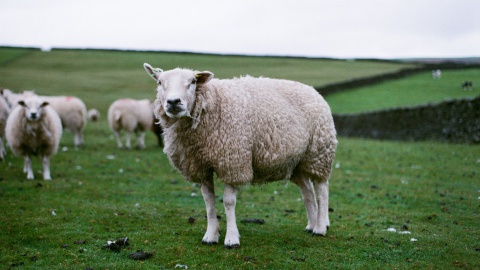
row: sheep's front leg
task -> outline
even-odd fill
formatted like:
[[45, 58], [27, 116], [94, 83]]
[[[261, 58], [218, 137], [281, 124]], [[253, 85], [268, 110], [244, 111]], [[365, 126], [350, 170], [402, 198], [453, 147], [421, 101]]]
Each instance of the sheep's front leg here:
[[318, 212], [317, 221], [314, 229], [313, 234], [325, 236], [328, 228], [330, 224], [328, 214], [328, 202], [329, 198], [328, 185], [328, 181], [319, 183], [315, 183], [316, 192], [317, 194]]
[[207, 226], [207, 230], [202, 240], [202, 243], [207, 244], [218, 244], [219, 240], [219, 224], [216, 213], [215, 204], [215, 200], [214, 185], [213, 180], [202, 182], [201, 191], [205, 202], [207, 214], [207, 220], [208, 224]]
[[74, 135], [74, 145], [75, 147], [79, 147], [84, 144], [83, 138], [83, 134], [81, 130], [76, 130]]
[[227, 230], [225, 240], [225, 248], [236, 248], [240, 246], [240, 240], [239, 242], [240, 235], [236, 223], [235, 211], [236, 201], [236, 193], [237, 189], [235, 187], [225, 183], [224, 195], [223, 200], [227, 221]]
[[24, 158], [24, 173], [27, 173], [27, 178], [28, 180], [32, 180], [34, 179], [34, 175], [33, 173], [31, 160], [29, 156], [27, 154]]
[[299, 187], [307, 214], [308, 222], [307, 226], [305, 229], [305, 231], [312, 233], [317, 222], [318, 207], [317, 202], [315, 195], [314, 187], [311, 181], [303, 177], [291, 180]]
[[51, 180], [50, 169], [50, 164], [49, 157], [47, 156], [43, 156], [42, 162], [43, 166], [43, 176], [44, 180]]

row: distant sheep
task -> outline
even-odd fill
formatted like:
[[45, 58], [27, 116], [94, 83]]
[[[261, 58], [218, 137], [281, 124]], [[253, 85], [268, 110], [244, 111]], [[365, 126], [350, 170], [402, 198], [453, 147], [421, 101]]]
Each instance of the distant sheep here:
[[87, 112], [85, 104], [80, 98], [72, 96], [39, 96], [49, 103], [52, 108], [56, 110], [60, 118], [62, 123], [62, 127], [71, 131], [74, 135], [74, 146], [77, 147], [84, 145], [84, 139], [83, 132], [86, 125], [87, 119]]
[[464, 81], [461, 85], [462, 90], [467, 91], [471, 91], [473, 88], [473, 82], [471, 81]]
[[201, 184], [201, 190], [206, 204], [208, 225], [202, 243], [219, 243], [219, 224], [216, 213], [213, 173], [225, 184], [223, 200], [227, 221], [226, 235], [224, 245], [230, 249], [240, 245], [239, 235], [235, 215], [236, 193], [239, 186], [251, 183], [260, 184], [287, 179], [298, 185], [301, 191], [306, 209], [308, 221], [306, 230], [316, 235], [325, 235], [330, 224], [328, 213], [328, 181], [331, 171], [337, 144], [335, 128], [330, 108], [321, 95], [311, 87], [297, 82], [264, 78], [245, 77], [226, 80], [212, 80], [213, 74], [207, 71], [199, 72], [186, 69], [176, 69], [167, 72], [144, 63], [145, 70], [158, 84], [154, 111], [164, 130], [164, 150], [171, 162], [187, 180]]
[[437, 69], [438, 70], [432, 70], [432, 78], [435, 79], [441, 79], [442, 74], [441, 70]]
[[96, 122], [99, 121], [100, 117], [100, 112], [96, 109], [92, 108], [87, 111], [88, 120], [92, 122]]
[[3, 97], [3, 93], [4, 89], [0, 89], [0, 160], [4, 162], [6, 152], [5, 149], [4, 143], [5, 133], [5, 128], [7, 119], [10, 112], [10, 110], [9, 106], [7, 102]]
[[136, 100], [128, 98], [123, 99], [120, 99], [112, 103], [108, 111], [108, 119], [110, 127], [116, 137], [118, 148], [122, 149], [123, 145], [121, 139], [121, 130], [125, 130], [125, 146], [127, 149], [131, 149], [130, 139], [132, 133], [136, 133], [136, 147], [143, 150], [145, 147], [144, 137], [146, 131], [150, 130], [154, 120], [152, 103], [148, 100]]
[[[87, 113], [85, 104], [81, 99], [71, 96], [39, 96], [49, 103], [52, 108], [56, 110], [61, 119], [63, 128], [71, 131], [74, 135], [74, 146], [77, 147], [83, 145], [84, 143], [83, 131], [86, 125], [86, 121]], [[17, 94], [6, 88], [3, 95], [12, 109], [14, 107], [18, 104], [18, 101], [37, 94], [33, 91], [24, 91]]]
[[43, 172], [43, 178], [46, 180], [51, 180], [50, 169], [50, 157], [57, 152], [62, 134], [62, 128], [60, 118], [54, 109], [49, 106], [49, 103], [37, 96], [33, 96], [23, 100], [18, 101], [19, 106], [15, 106], [7, 119], [6, 128], [6, 137], [12, 151], [15, 155], [24, 157], [24, 171], [27, 175], [27, 179], [34, 179], [34, 173], [33, 175], [31, 156], [38, 155], [42, 156]]

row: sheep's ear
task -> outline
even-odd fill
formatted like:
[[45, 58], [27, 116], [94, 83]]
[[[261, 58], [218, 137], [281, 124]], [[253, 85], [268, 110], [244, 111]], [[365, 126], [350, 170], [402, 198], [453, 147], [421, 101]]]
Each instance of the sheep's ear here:
[[196, 73], [195, 71], [195, 76], [197, 80], [197, 83], [198, 85], [207, 83], [208, 82], [214, 77], [214, 74], [212, 72], [206, 71], [200, 71], [202, 72], [197, 71]]
[[49, 102], [45, 101], [41, 104], [41, 107], [45, 107], [45, 106], [49, 105]]
[[160, 74], [164, 71], [163, 70], [159, 68], [154, 68], [150, 65], [148, 63], [144, 63], [144, 68], [147, 72], [152, 78], [153, 79], [158, 82]]
[[18, 101], [18, 104], [22, 106], [26, 106], [25, 102], [23, 100], [19, 100], [21, 101]]

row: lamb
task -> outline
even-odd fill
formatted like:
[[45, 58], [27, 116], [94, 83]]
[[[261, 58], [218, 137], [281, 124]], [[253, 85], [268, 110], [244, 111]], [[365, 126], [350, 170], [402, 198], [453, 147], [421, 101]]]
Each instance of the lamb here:
[[219, 243], [219, 223], [216, 215], [213, 172], [225, 184], [223, 200], [227, 221], [227, 229], [224, 243], [227, 248], [234, 248], [240, 245], [240, 237], [235, 218], [236, 192], [241, 185], [250, 184], [261, 184], [284, 179], [289, 180], [299, 186], [307, 213], [308, 222], [306, 230], [316, 235], [325, 235], [330, 222], [328, 215], [328, 180], [331, 172], [337, 144], [335, 127], [330, 109], [323, 97], [311, 87], [298, 82], [265, 78], [244, 77], [225, 80], [212, 79], [214, 74], [206, 70], [202, 72], [179, 68], [164, 72], [145, 63], [144, 67], [148, 74], [158, 83], [157, 98], [154, 103], [154, 112], [164, 129], [164, 150], [171, 162], [189, 182], [199, 183], [206, 206], [208, 225], [202, 242], [208, 244]]
[[5, 127], [8, 116], [10, 112], [10, 110], [9, 106], [7, 102], [3, 97], [3, 93], [4, 89], [2, 87], [0, 90], [0, 160], [4, 162], [6, 152], [5, 149], [4, 143], [5, 131]]
[[126, 134], [125, 145], [126, 149], [131, 149], [130, 139], [133, 132], [136, 132], [136, 147], [140, 149], [145, 149], [145, 144], [144, 139], [145, 131], [150, 130], [154, 120], [152, 103], [148, 99], [138, 100], [128, 98], [124, 98], [115, 101], [110, 106], [108, 112], [108, 119], [110, 127], [116, 137], [118, 148], [122, 149], [123, 145], [121, 139], [120, 131], [124, 129]]
[[31, 96], [24, 100], [20, 100], [8, 117], [6, 125], [6, 137], [10, 147], [15, 156], [24, 156], [24, 172], [27, 173], [27, 179], [34, 179], [31, 158], [32, 155], [39, 155], [42, 157], [43, 171], [43, 180], [51, 180], [50, 167], [50, 157], [56, 154], [62, 134], [62, 127], [60, 118], [55, 110], [48, 105], [50, 104], [37, 96]]

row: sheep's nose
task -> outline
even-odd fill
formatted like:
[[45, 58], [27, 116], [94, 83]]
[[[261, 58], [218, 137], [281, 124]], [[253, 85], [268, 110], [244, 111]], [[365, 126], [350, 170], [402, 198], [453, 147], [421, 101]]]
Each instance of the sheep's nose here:
[[30, 116], [32, 119], [36, 119], [37, 117], [37, 113], [33, 112], [31, 114], [30, 112]]
[[178, 104], [182, 101], [179, 99], [175, 99], [171, 100], [167, 100], [167, 104], [173, 106], [179, 105]]

